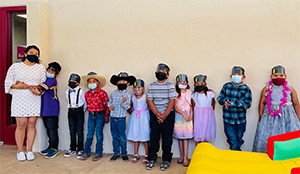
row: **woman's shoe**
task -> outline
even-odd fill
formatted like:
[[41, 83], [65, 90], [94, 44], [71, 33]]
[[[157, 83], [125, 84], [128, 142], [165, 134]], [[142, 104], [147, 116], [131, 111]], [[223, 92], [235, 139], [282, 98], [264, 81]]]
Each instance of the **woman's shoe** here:
[[32, 151], [28, 151], [26, 154], [27, 160], [30, 161], [34, 160], [35, 158], [35, 157]]
[[24, 152], [19, 152], [21, 153], [17, 153], [17, 160], [21, 162], [26, 160], [26, 157]]

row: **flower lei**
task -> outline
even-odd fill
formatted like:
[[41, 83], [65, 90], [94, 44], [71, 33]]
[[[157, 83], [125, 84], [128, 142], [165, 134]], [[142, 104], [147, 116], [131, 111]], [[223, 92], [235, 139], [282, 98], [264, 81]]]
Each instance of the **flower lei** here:
[[271, 116], [276, 117], [277, 115], [282, 116], [280, 115], [281, 109], [285, 104], [286, 106], [287, 100], [287, 95], [286, 91], [290, 91], [290, 90], [287, 86], [287, 81], [285, 81], [284, 86], [283, 84], [284, 89], [282, 89], [283, 94], [283, 98], [281, 98], [281, 102], [279, 107], [277, 111], [275, 112], [273, 112], [273, 110], [271, 106], [272, 104], [271, 99], [271, 95], [273, 91], [272, 90], [272, 85], [273, 87], [272, 81], [269, 81], [269, 84], [267, 90], [266, 89], [267, 95], [266, 102], [268, 110]]

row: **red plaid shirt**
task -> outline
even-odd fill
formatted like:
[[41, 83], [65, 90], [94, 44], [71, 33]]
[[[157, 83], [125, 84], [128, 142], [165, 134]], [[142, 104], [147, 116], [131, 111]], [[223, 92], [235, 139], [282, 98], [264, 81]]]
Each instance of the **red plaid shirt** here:
[[89, 112], [96, 111], [98, 112], [105, 111], [105, 117], [108, 117], [109, 115], [109, 110], [107, 105], [108, 101], [108, 97], [106, 92], [98, 87], [94, 90], [94, 94], [92, 91], [93, 90], [88, 90], [85, 95], [86, 103], [87, 103], [87, 107]]

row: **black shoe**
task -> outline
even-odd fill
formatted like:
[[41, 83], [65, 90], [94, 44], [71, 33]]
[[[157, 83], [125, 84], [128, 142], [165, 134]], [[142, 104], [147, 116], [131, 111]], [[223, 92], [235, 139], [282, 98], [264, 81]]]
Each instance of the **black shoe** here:
[[170, 166], [170, 162], [166, 161], [163, 161], [160, 167], [161, 171], [165, 171], [168, 170], [169, 166]]
[[128, 156], [126, 155], [127, 156], [122, 156], [123, 161], [124, 161], [128, 162], [129, 160]]
[[110, 159], [111, 162], [114, 161], [120, 157], [121, 156], [112, 156]]
[[157, 162], [156, 160], [149, 160], [146, 165], [146, 170], [152, 170], [153, 167], [156, 166]]

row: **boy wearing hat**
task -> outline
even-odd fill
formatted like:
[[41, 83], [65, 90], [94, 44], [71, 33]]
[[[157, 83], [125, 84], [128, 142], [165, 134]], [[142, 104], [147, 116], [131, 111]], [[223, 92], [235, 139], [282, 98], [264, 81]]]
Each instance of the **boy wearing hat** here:
[[232, 72], [230, 76], [233, 81], [228, 83], [224, 84], [219, 96], [217, 99], [220, 105], [223, 105], [224, 130], [231, 150], [241, 150], [241, 145], [245, 142], [242, 138], [244, 133], [246, 129], [246, 110], [251, 107], [252, 97], [251, 89], [247, 85], [242, 82], [246, 78], [245, 74], [245, 70], [239, 66], [235, 66], [232, 68]]
[[57, 82], [56, 78], [60, 71], [61, 71], [61, 67], [58, 62], [53, 62], [48, 64], [48, 68], [46, 70], [46, 74], [47, 80], [37, 86], [32, 86], [29, 88], [34, 94], [38, 95], [42, 95], [41, 115], [46, 129], [47, 135], [49, 139], [48, 141], [49, 143], [48, 147], [44, 150], [39, 153], [46, 156], [44, 157], [48, 159], [53, 158], [59, 154], [58, 147], [58, 141], [59, 143], [58, 134], [58, 123], [59, 117], [58, 119], [60, 107], [59, 106], [59, 101], [57, 95]]
[[82, 157], [83, 145], [83, 138], [84, 116], [84, 111], [86, 106], [85, 101], [85, 95], [84, 91], [80, 88], [79, 89], [80, 81], [80, 76], [77, 74], [71, 74], [69, 78], [68, 85], [71, 89], [66, 90], [66, 98], [68, 102], [68, 119], [70, 134], [70, 147], [69, 152], [65, 153], [64, 157], [69, 157], [77, 154], [77, 158], [81, 158]]
[[151, 110], [150, 113], [150, 126], [151, 130], [150, 135], [150, 142], [148, 160], [149, 160], [146, 166], [146, 170], [151, 170], [155, 166], [157, 162], [157, 153], [159, 150], [159, 143], [160, 137], [162, 134], [162, 152], [163, 150], [162, 159], [163, 161], [160, 167], [161, 170], [168, 170], [169, 166], [171, 162], [172, 158], [171, 148], [173, 140], [173, 131], [175, 118], [175, 114], [173, 109], [175, 102], [176, 95], [175, 86], [168, 80], [170, 68], [166, 64], [160, 63], [157, 68], [156, 75], [157, 81], [152, 82], [149, 87], [147, 95], [148, 99], [148, 104]]
[[136, 80], [137, 79], [133, 76], [129, 76], [127, 72], [122, 72], [117, 75], [113, 75], [110, 80], [110, 82], [114, 85], [116, 85], [118, 89], [114, 90], [111, 95], [110, 98], [108, 105], [110, 111], [111, 121], [110, 125], [113, 142], [112, 140], [114, 154], [111, 158], [110, 161], [114, 161], [120, 157], [120, 146], [121, 148], [121, 155], [123, 160], [125, 161], [129, 161], [127, 154], [127, 149], [126, 132], [125, 134], [126, 126], [126, 122], [127, 112], [126, 112], [130, 107], [130, 100], [131, 96], [130, 94], [126, 89], [129, 85], [133, 85], [133, 84]]
[[87, 109], [89, 113], [88, 124], [88, 131], [86, 139], [85, 146], [81, 160], [86, 160], [90, 156], [91, 148], [92, 143], [95, 130], [96, 128], [96, 137], [97, 139], [95, 155], [92, 160], [97, 161], [101, 159], [103, 155], [103, 128], [105, 123], [108, 123], [109, 119], [109, 110], [107, 106], [108, 100], [107, 94], [104, 90], [100, 89], [105, 86], [106, 82], [106, 78], [94, 72], [91, 72], [87, 75], [82, 77], [82, 78], [86, 85], [90, 90], [86, 91], [85, 97], [87, 105]]

